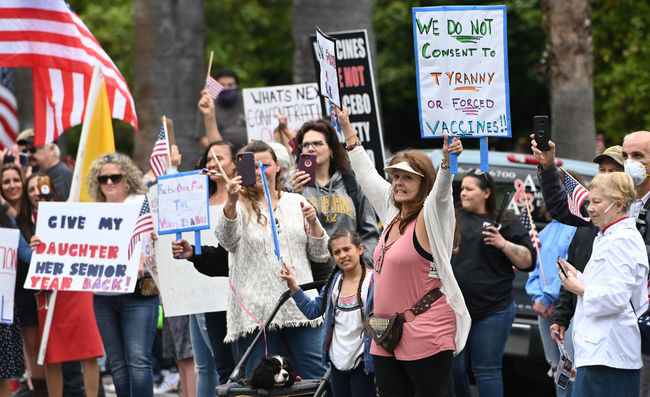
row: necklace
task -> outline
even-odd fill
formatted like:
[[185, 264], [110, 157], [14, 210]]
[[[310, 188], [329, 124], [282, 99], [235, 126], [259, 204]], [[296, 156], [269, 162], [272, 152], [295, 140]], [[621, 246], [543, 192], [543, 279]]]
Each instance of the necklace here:
[[[398, 214], [390, 223], [386, 229], [385, 237], [381, 239], [382, 243], [381, 249], [380, 256], [375, 267], [378, 274], [381, 272], [383, 265], [385, 254], [387, 247], [386, 240], [390, 231], [395, 224], [401, 219], [401, 215]], [[396, 240], [390, 243], [391, 246]]]

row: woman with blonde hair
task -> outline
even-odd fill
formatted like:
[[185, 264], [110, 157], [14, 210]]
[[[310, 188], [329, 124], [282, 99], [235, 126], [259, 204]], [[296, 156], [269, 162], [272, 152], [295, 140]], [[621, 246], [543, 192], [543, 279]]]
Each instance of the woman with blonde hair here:
[[648, 259], [645, 244], [636, 227], [635, 219], [628, 216], [629, 207], [637, 197], [631, 177], [621, 172], [597, 174], [590, 183], [590, 202], [588, 210], [592, 223], [600, 229], [594, 241], [592, 254], [583, 272], [578, 271], [566, 261], [561, 261], [560, 277], [565, 289], [577, 295], [577, 305], [573, 320], [573, 340], [577, 373], [572, 395], [576, 397], [599, 396], [637, 397], [640, 392], [640, 369], [643, 365], [641, 355], [641, 337], [636, 318], [648, 309]]

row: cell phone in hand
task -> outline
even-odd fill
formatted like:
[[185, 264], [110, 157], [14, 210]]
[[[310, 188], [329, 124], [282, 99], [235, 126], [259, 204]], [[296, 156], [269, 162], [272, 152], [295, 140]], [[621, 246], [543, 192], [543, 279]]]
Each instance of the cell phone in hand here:
[[9, 164], [14, 163], [15, 159], [14, 155], [10, 154], [6, 154], [4, 157], [3, 164]]
[[550, 149], [549, 142], [551, 135], [549, 117], [545, 115], [539, 116], [534, 116], [533, 121], [533, 127], [535, 136], [535, 140], [537, 144], [537, 148], [542, 151], [549, 151]]
[[23, 167], [27, 167], [29, 164], [29, 159], [27, 154], [25, 153], [19, 153], [19, 155], [20, 165]]
[[567, 278], [569, 277], [568, 273], [564, 266], [562, 262], [564, 258], [558, 257], [557, 264], [559, 268], [563, 275]]
[[251, 152], [242, 152], [237, 155], [237, 162], [236, 167], [238, 175], [242, 177], [242, 186], [251, 186], [255, 185], [256, 181], [256, 176], [254, 154]]
[[299, 158], [298, 170], [306, 172], [310, 177], [310, 181], [305, 185], [311, 187], [315, 186], [316, 162], [317, 155], [312, 154], [302, 153]]

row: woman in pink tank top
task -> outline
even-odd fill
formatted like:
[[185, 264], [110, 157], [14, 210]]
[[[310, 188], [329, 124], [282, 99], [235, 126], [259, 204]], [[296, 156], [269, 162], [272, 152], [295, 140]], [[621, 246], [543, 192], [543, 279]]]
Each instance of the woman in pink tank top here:
[[[455, 225], [451, 184], [452, 178], [449, 172], [449, 153], [460, 154], [463, 145], [456, 137], [451, 142], [445, 135], [443, 149], [444, 158], [437, 173], [430, 158], [422, 152], [411, 150], [398, 152], [385, 169], [390, 182], [381, 178], [363, 149], [349, 122], [347, 109], [337, 110], [336, 114], [345, 135], [352, 167], [363, 190], [386, 227], [374, 252], [375, 290], [373, 313], [375, 317], [390, 317], [402, 312], [406, 316], [401, 338], [393, 350], [389, 352], [373, 341], [371, 348], [379, 396], [453, 396], [452, 361], [454, 351], [462, 350], [469, 325], [469, 316], [451, 269], [450, 261]], [[426, 295], [437, 297], [427, 309], [414, 316], [410, 310]]]

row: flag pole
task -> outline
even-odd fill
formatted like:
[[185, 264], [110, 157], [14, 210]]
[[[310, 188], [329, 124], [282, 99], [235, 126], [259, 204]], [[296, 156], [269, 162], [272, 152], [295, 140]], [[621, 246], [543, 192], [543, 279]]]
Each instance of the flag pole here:
[[165, 115], [162, 116], [163, 122], [163, 129], [165, 137], [165, 139], [167, 143], [166, 147], [167, 151], [167, 168], [171, 167], [171, 152], [167, 127], [167, 120]]
[[[540, 271], [543, 284], [543, 286], [546, 286], [546, 282], [542, 260], [542, 258], [539, 251], [539, 247], [537, 243], [533, 241], [535, 248], [540, 267]], [[527, 216], [532, 227], [534, 227], [534, 225], [531, 213], [531, 210], [528, 199], [524, 188], [523, 192], [525, 205], [526, 205], [526, 210]]]
[[211, 49], [210, 55], [208, 68], [206, 76], [206, 83], [210, 76], [212, 63], [213, 61], [213, 52]]
[[[103, 76], [99, 67], [96, 66], [93, 71], [86, 107], [77, 154], [76, 161], [71, 184], [70, 194], [67, 201], [70, 202], [79, 202], [81, 189], [83, 165], [83, 160], [93, 114], [103, 81]], [[43, 365], [44, 363], [51, 325], [57, 298], [58, 291], [54, 290], [50, 296], [42, 335], [39, 350], [37, 361], [37, 365]]]

